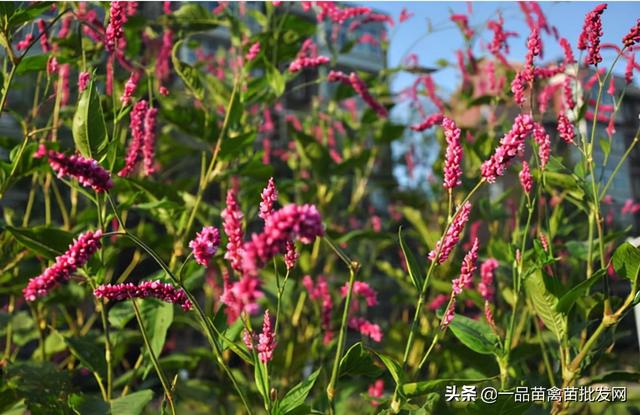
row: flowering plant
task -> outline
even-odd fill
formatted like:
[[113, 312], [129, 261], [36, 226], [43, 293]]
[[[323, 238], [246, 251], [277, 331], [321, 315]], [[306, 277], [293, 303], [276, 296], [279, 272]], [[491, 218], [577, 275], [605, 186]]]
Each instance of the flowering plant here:
[[[516, 34], [499, 13], [483, 27], [471, 25], [472, 13], [449, 16], [466, 47], [441, 66], [458, 67], [462, 83], [448, 99], [411, 54], [400, 66], [369, 73], [345, 67], [343, 57], [360, 44], [384, 54], [389, 46], [386, 29], [416, 17], [406, 9], [395, 19], [360, 5], [345, 6], [330, 2], [218, 3], [212, 11], [197, 3], [114, 2], [102, 4], [57, 2], [5, 3], [0, 7], [0, 45], [4, 48], [0, 120], [9, 130], [0, 140], [0, 205], [3, 211], [0, 240], [1, 369], [0, 408], [6, 413], [61, 414], [226, 413], [230, 414], [389, 413], [602, 413], [598, 405], [569, 399], [570, 391], [598, 383], [638, 382], [638, 367], [614, 353], [629, 335], [618, 329], [639, 301], [640, 249], [628, 241], [634, 226], [623, 226], [640, 208], [634, 200], [616, 200], [611, 194], [614, 181], [637, 155], [638, 120], [627, 142], [615, 134], [637, 65], [634, 57], [640, 42], [640, 19], [622, 40], [603, 42], [605, 3], [587, 13], [576, 47], [549, 24], [537, 2], [520, 3], [529, 30]], [[408, 138], [441, 152], [421, 193], [392, 176], [392, 163], [411, 179], [417, 170], [412, 145], [401, 167], [393, 154]], [[562, 391], [556, 397], [513, 402], [508, 396], [523, 385]], [[492, 403], [448, 393], [460, 384], [500, 391]], [[416, 78], [410, 87], [395, 96], [387, 85], [391, 75], [402, 71]], [[565, 53], [560, 62], [541, 64], [545, 42], [557, 42]], [[510, 61], [509, 43], [520, 36], [528, 49], [523, 65]], [[476, 56], [472, 41], [483, 34], [490, 36], [486, 56]], [[419, 118], [402, 124], [390, 115], [409, 106]], [[624, 80], [613, 73], [619, 61], [626, 64]], [[359, 33], [366, 27], [384, 28], [379, 36]]]

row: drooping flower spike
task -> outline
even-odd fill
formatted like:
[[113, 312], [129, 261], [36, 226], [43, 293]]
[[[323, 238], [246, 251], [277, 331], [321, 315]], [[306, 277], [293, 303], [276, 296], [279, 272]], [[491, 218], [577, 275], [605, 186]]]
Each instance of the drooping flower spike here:
[[49, 164], [56, 173], [58, 177], [69, 176], [75, 179], [85, 187], [90, 187], [97, 192], [104, 192], [112, 188], [113, 184], [110, 173], [101, 166], [96, 160], [84, 158], [80, 155], [74, 155], [68, 156], [62, 153], [52, 150], [47, 153]]
[[137, 285], [132, 283], [114, 284], [107, 284], [98, 286], [94, 291], [94, 295], [98, 298], [104, 298], [109, 300], [118, 301], [134, 298], [147, 298], [151, 297], [159, 299], [162, 301], [178, 305], [185, 311], [188, 311], [193, 307], [185, 292], [180, 288], [176, 288], [171, 284], [162, 282], [158, 280], [153, 281], [143, 281]]
[[586, 15], [582, 31], [579, 37], [578, 44], [578, 49], [583, 50], [588, 49], [587, 56], [585, 60], [587, 65], [596, 65], [602, 61], [602, 58], [600, 54], [600, 39], [603, 33], [601, 17], [608, 5], [604, 3], [597, 6]]
[[24, 298], [28, 301], [34, 301], [38, 298], [46, 296], [56, 285], [67, 281], [75, 271], [85, 265], [96, 251], [101, 248], [101, 242], [102, 232], [98, 230], [94, 232], [89, 231], [81, 235], [71, 244], [66, 252], [55, 259], [55, 263], [38, 276], [30, 279], [26, 287], [23, 291]]
[[472, 206], [470, 202], [466, 202], [463, 206], [459, 208], [457, 213], [446, 234], [443, 239], [437, 242], [433, 250], [429, 253], [428, 258], [432, 261], [437, 261], [438, 264], [442, 264], [446, 261], [458, 242], [465, 225], [469, 218]]

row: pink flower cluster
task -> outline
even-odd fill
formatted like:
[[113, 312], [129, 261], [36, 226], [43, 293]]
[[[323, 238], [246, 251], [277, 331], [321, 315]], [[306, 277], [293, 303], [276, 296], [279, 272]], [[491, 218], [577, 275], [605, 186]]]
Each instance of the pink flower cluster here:
[[444, 118], [443, 114], [439, 113], [435, 113], [428, 117], [424, 120], [418, 124], [413, 124], [410, 128], [414, 131], [420, 132], [430, 128], [434, 125], [441, 124]]
[[631, 28], [629, 34], [625, 35], [622, 41], [623, 41], [624, 46], [628, 48], [640, 42], [640, 19], [638, 19], [635, 26]]
[[196, 262], [203, 266], [207, 267], [210, 260], [217, 251], [220, 241], [219, 231], [214, 227], [208, 226], [203, 228], [189, 244], [189, 246], [192, 250]]
[[245, 57], [248, 62], [252, 61], [257, 57], [260, 52], [261, 48], [260, 42], [258, 41], [251, 45]]
[[358, 331], [361, 335], [369, 337], [374, 341], [378, 343], [382, 341], [383, 335], [382, 331], [379, 325], [371, 322], [361, 317], [351, 317], [348, 322], [348, 326], [353, 329]]
[[587, 57], [585, 61], [587, 65], [596, 65], [602, 61], [602, 58], [600, 54], [600, 38], [603, 34], [601, 16], [608, 5], [603, 3], [597, 6], [590, 12], [586, 15], [582, 31], [579, 37], [578, 44], [578, 49], [583, 50], [588, 49]]
[[521, 114], [516, 117], [511, 130], [500, 140], [500, 145], [492, 156], [481, 165], [482, 177], [490, 183], [494, 183], [496, 178], [503, 175], [510, 162], [515, 156], [524, 151], [524, 143], [526, 138], [534, 129], [534, 123], [531, 117], [525, 114]]
[[112, 1], [110, 5], [109, 22], [106, 31], [106, 40], [105, 44], [107, 51], [111, 53], [114, 52], [119, 40], [124, 36], [123, 26], [126, 22], [127, 18], [126, 11], [126, 2], [120, 1]]
[[123, 106], [129, 105], [131, 99], [137, 87], [141, 75], [137, 72], [133, 72], [125, 84], [123, 93], [120, 99]]
[[561, 138], [565, 143], [570, 144], [574, 144], [575, 131], [573, 125], [565, 114], [559, 113], [557, 121], [557, 130]]
[[94, 295], [98, 298], [104, 298], [110, 300], [119, 301], [134, 298], [147, 298], [151, 297], [159, 299], [162, 301], [178, 305], [185, 311], [189, 311], [193, 306], [183, 289], [174, 287], [172, 284], [162, 282], [158, 280], [153, 281], [144, 281], [136, 285], [132, 283], [114, 284], [107, 284], [98, 286], [94, 291]]
[[[360, 281], [355, 281], [353, 287], [353, 294], [360, 296], [364, 298], [367, 306], [373, 306], [378, 303], [377, 298], [377, 293], [374, 289], [370, 287], [368, 283]], [[344, 299], [347, 296], [349, 288], [349, 283], [347, 282], [341, 289], [341, 294]]]
[[296, 57], [290, 64], [289, 70], [292, 74], [308, 68], [314, 68], [330, 62], [330, 58], [323, 56], [319, 56], [317, 52], [317, 48], [312, 39], [306, 39]]
[[93, 159], [88, 159], [78, 155], [67, 156], [62, 153], [51, 150], [47, 153], [49, 164], [56, 173], [58, 177], [69, 176], [76, 179], [82, 185], [86, 187], [90, 187], [97, 192], [103, 192], [112, 188], [113, 184], [110, 173], [101, 166]]
[[273, 177], [271, 177], [268, 182], [267, 187], [264, 188], [261, 194], [262, 201], [260, 202], [259, 211], [259, 217], [266, 221], [273, 212], [273, 207], [278, 198], [278, 194]]
[[473, 273], [475, 272], [479, 246], [477, 237], [473, 242], [471, 250], [465, 255], [460, 271], [460, 276], [452, 281], [452, 291], [455, 295], [459, 295], [463, 289], [471, 287], [473, 279]]
[[250, 240], [244, 243], [242, 247], [242, 274], [255, 276], [261, 267], [277, 254], [286, 252], [286, 242], [297, 239], [306, 244], [313, 242], [315, 238], [324, 235], [320, 214], [314, 205], [298, 205], [290, 204], [272, 213], [266, 221], [263, 232], [259, 234], [253, 234]]
[[485, 301], [493, 301], [495, 291], [494, 284], [494, 272], [499, 266], [498, 260], [491, 258], [483, 262], [480, 268], [481, 281], [478, 285], [478, 291]]
[[372, 10], [367, 7], [354, 7], [340, 8], [334, 1], [317, 1], [316, 5], [320, 8], [320, 12], [316, 16], [318, 21], [323, 21], [327, 16], [332, 22], [341, 24], [357, 16], [370, 14]]
[[525, 193], [530, 193], [532, 189], [533, 185], [533, 180], [530, 169], [529, 164], [523, 160], [522, 163], [522, 169], [519, 174], [519, 179], [522, 187]]
[[43, 52], [46, 53], [50, 52], [52, 49], [51, 45], [49, 41], [48, 36], [46, 24], [44, 20], [40, 19], [37, 21], [38, 28], [41, 34], [40, 38], [40, 42], [42, 49]]
[[268, 310], [265, 310], [263, 321], [262, 333], [259, 335], [257, 349], [259, 358], [263, 363], [267, 363], [272, 360], [274, 351], [277, 345], [275, 333], [274, 328], [272, 328], [271, 320], [270, 315]]
[[233, 323], [243, 312], [250, 314], [255, 314], [259, 308], [257, 301], [265, 295], [260, 291], [261, 283], [258, 278], [251, 276], [242, 276], [239, 280], [232, 283], [229, 279], [228, 273], [223, 273], [224, 283], [224, 291], [219, 300], [227, 306], [225, 310], [229, 324]]
[[459, 208], [446, 234], [442, 240], [437, 242], [433, 250], [429, 253], [428, 257], [431, 261], [435, 261], [439, 264], [444, 263], [448, 258], [450, 254], [457, 244], [465, 225], [469, 218], [472, 206], [470, 202], [467, 202]]
[[451, 21], [457, 24], [467, 40], [473, 38], [474, 32], [469, 26], [468, 17], [463, 14], [452, 14], [450, 17]]
[[460, 166], [461, 160], [462, 162], [463, 150], [460, 141], [461, 130], [457, 126], [454, 121], [447, 117], [443, 117], [442, 124], [447, 144], [444, 171], [444, 180], [443, 187], [446, 189], [453, 189], [461, 184], [462, 171]]
[[296, 265], [299, 255], [296, 250], [295, 243], [290, 240], [286, 242], [285, 248], [284, 261], [287, 269], [289, 270], [295, 267], [295, 263]]
[[230, 261], [232, 268], [237, 271], [241, 271], [242, 257], [243, 257], [242, 248], [244, 233], [242, 226], [242, 221], [243, 215], [237, 200], [236, 190], [232, 188], [227, 192], [226, 199], [226, 208], [222, 211], [221, 215], [223, 219], [223, 227], [228, 239], [227, 248], [224, 258]]
[[452, 321], [455, 315], [455, 309], [456, 297], [461, 294], [464, 288], [468, 288], [472, 285], [473, 275], [477, 266], [476, 264], [478, 255], [478, 241], [476, 237], [473, 243], [470, 251], [464, 257], [460, 272], [460, 276], [452, 281], [452, 291], [448, 305], [441, 322], [442, 329], [448, 327]]
[[387, 117], [388, 113], [387, 109], [374, 98], [370, 94], [366, 85], [358, 76], [355, 72], [351, 72], [348, 76], [340, 71], [332, 71], [328, 75], [328, 80], [331, 82], [339, 81], [345, 84], [351, 85], [355, 91], [363, 100], [369, 106], [381, 117]]
[[319, 300], [321, 304], [321, 326], [324, 332], [324, 336], [323, 340], [324, 344], [328, 344], [333, 339], [333, 332], [331, 328], [331, 322], [333, 306], [333, 301], [331, 297], [328, 284], [324, 276], [318, 276], [315, 284], [309, 275], [304, 277], [302, 282], [306, 289], [311, 299], [317, 301]]
[[550, 157], [551, 146], [550, 142], [550, 138], [541, 124], [535, 123], [533, 132], [533, 136], [535, 141], [538, 145], [538, 153], [540, 160], [541, 167], [544, 168], [546, 165]]
[[121, 177], [127, 177], [134, 169], [142, 155], [145, 175], [151, 175], [155, 170], [154, 165], [154, 161], [156, 134], [155, 132], [157, 115], [157, 109], [148, 107], [147, 101], [141, 99], [134, 107], [130, 115], [130, 127], [132, 137], [130, 141], [125, 160], [125, 165], [118, 174]]
[[634, 214], [638, 212], [640, 212], [640, 203], [635, 203], [634, 204], [633, 199], [627, 199], [624, 204], [621, 210], [622, 215], [623, 214]]
[[98, 230], [94, 232], [89, 231], [81, 235], [71, 244], [66, 252], [55, 259], [55, 263], [38, 276], [30, 279], [27, 285], [23, 290], [23, 295], [26, 301], [35, 301], [37, 298], [46, 296], [50, 290], [54, 288], [57, 284], [67, 281], [76, 270], [86, 264], [94, 253], [101, 247], [100, 239], [102, 236], [102, 231]]
[[90, 80], [90, 74], [87, 72], [81, 72], [78, 77], [78, 85], [79, 93], [82, 93], [87, 87]]
[[16, 46], [17, 50], [22, 51], [20, 50], [25, 50], [33, 40], [33, 36], [31, 33], [27, 33], [24, 38], [24, 39], [19, 41]]

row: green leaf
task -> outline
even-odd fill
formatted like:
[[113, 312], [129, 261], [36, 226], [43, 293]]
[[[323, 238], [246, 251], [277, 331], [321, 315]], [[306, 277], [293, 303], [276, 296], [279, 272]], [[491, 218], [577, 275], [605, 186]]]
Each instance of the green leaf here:
[[16, 69], [16, 75], [22, 75], [26, 73], [42, 71], [46, 68], [48, 60], [50, 56], [49, 54], [39, 54], [25, 57], [21, 60]]
[[9, 19], [9, 26], [12, 27], [29, 21], [40, 15], [46, 11], [50, 10], [51, 6], [54, 2], [39, 2], [31, 5], [25, 9], [20, 9], [15, 12]]
[[135, 314], [134, 313], [133, 307], [130, 301], [121, 301], [111, 306], [108, 312], [108, 316], [109, 324], [118, 329], [123, 329], [131, 319], [133, 319]]
[[6, 225], [6, 230], [14, 236], [18, 243], [22, 245], [36, 254], [47, 258], [52, 259], [66, 251], [68, 247], [73, 240], [73, 234], [60, 229], [40, 226], [29, 228], [17, 228]]
[[379, 367], [375, 365], [371, 355], [367, 349], [363, 347], [362, 343], [358, 342], [349, 348], [349, 349], [342, 358], [340, 362], [339, 371], [339, 376], [345, 376], [349, 375], [354, 376], [360, 376], [375, 377], [379, 375], [380, 371]]
[[491, 354], [499, 356], [501, 351], [498, 338], [487, 324], [478, 320], [473, 320], [462, 315], [456, 314], [449, 327], [454, 335], [466, 346], [470, 349], [481, 354]]
[[72, 388], [68, 371], [59, 371], [53, 363], [29, 361], [27, 362], [9, 362], [2, 372], [2, 393], [0, 393], [0, 400], [4, 397], [4, 392], [8, 389], [14, 393], [20, 399], [24, 399], [30, 414], [35, 415], [64, 414], [68, 412], [66, 403], [68, 394]]
[[270, 399], [268, 387], [268, 374], [265, 365], [260, 362], [256, 363], [258, 364], [254, 364], [254, 381], [258, 390], [258, 391], [265, 401]]
[[86, 336], [84, 337], [65, 337], [65, 342], [74, 356], [81, 362], [83, 366], [100, 375], [101, 379], [106, 379], [107, 367], [103, 348], [99, 345], [94, 336]]
[[146, 405], [150, 402], [153, 397], [153, 391], [146, 389], [116, 399], [112, 399], [110, 403], [111, 409], [111, 413], [115, 415], [141, 415]]
[[411, 279], [416, 289], [421, 290], [425, 278], [422, 271], [423, 267], [419, 263], [406, 243], [402, 235], [402, 227], [400, 227], [398, 231], [398, 236], [400, 244], [401, 249], [403, 253], [406, 265]]
[[286, 84], [285, 78], [276, 67], [269, 63], [268, 62], [266, 66], [267, 70], [267, 79], [276, 97], [280, 97], [284, 92]]
[[613, 382], [624, 382], [633, 383], [637, 384], [640, 380], [640, 372], [636, 371], [631, 372], [629, 371], [612, 371], [599, 374], [588, 379], [587, 385], [598, 384], [609, 384]]
[[376, 352], [377, 355], [385, 366], [389, 372], [396, 383], [396, 384], [401, 385], [403, 384], [405, 379], [403, 370], [400, 364], [393, 358], [389, 356], [382, 353]]
[[219, 156], [222, 160], [230, 160], [235, 157], [241, 154], [243, 150], [249, 148], [254, 142], [256, 138], [256, 132], [252, 131], [232, 138], [230, 137], [223, 139], [220, 149]]
[[611, 148], [611, 144], [610, 140], [602, 138], [599, 140], [599, 144], [605, 158], [609, 156]]
[[407, 383], [403, 385], [401, 389], [404, 396], [408, 398], [423, 396], [429, 393], [441, 391], [448, 385], [470, 385], [485, 382], [491, 380], [491, 378], [484, 378], [480, 379], [437, 379], [419, 382]]
[[526, 292], [532, 303], [536, 313], [542, 320], [547, 328], [553, 332], [559, 342], [561, 342], [566, 334], [567, 324], [566, 317], [555, 309], [558, 302], [558, 298], [548, 291], [545, 285], [541, 269], [538, 269], [533, 272], [525, 279], [524, 284]]
[[180, 60], [177, 55], [184, 41], [180, 39], [174, 46], [172, 52], [172, 62], [177, 74], [182, 80], [187, 88], [188, 88], [197, 100], [204, 101], [204, 94], [205, 90], [199, 74], [198, 70], [192, 66]]
[[106, 150], [108, 142], [106, 126], [99, 96], [95, 89], [94, 82], [90, 81], [88, 86], [81, 94], [73, 120], [72, 130], [74, 142], [77, 150], [85, 157], [98, 160]]
[[68, 399], [69, 406], [70, 406], [76, 415], [108, 415], [111, 413], [109, 404], [97, 396], [84, 395], [76, 394], [71, 394]]
[[638, 277], [638, 273], [640, 272], [640, 248], [635, 247], [628, 242], [626, 242], [617, 248], [613, 255], [613, 265], [617, 274], [626, 278], [635, 283]]
[[209, 11], [198, 4], [194, 3], [183, 3], [179, 9], [172, 13], [171, 17], [177, 21], [183, 27], [192, 31], [199, 31], [215, 29], [220, 23]]
[[141, 302], [140, 309], [141, 318], [143, 322], [145, 329], [149, 336], [151, 348], [155, 356], [159, 357], [165, 343], [167, 332], [173, 321], [174, 310], [172, 304], [156, 300], [149, 299]]
[[301, 382], [289, 390], [279, 403], [278, 408], [278, 413], [285, 415], [291, 413], [304, 404], [306, 399], [314, 385], [321, 369], [318, 369]]
[[588, 279], [583, 281], [572, 288], [561, 297], [556, 305], [555, 310], [559, 312], [567, 314], [578, 299], [586, 293], [592, 285], [599, 281], [606, 273], [606, 270], [602, 269], [595, 273]]

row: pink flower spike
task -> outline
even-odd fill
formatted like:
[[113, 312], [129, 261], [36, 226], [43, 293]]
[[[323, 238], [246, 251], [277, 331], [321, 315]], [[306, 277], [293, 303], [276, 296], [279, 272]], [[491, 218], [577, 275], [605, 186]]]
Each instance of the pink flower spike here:
[[585, 62], [588, 65], [596, 65], [602, 61], [602, 58], [600, 54], [600, 38], [603, 34], [601, 16], [607, 7], [607, 4], [600, 4], [586, 15], [582, 31], [579, 37], [578, 44], [578, 49], [583, 50], [588, 49], [588, 53]]
[[295, 243], [292, 241], [287, 241], [285, 249], [284, 260], [287, 270], [294, 268], [299, 257], [299, 255], [296, 250]]
[[441, 323], [441, 327], [442, 329], [446, 329], [450, 324], [453, 320], [455, 316], [455, 295], [452, 294], [451, 297], [449, 304], [443, 316]]
[[539, 147], [538, 152], [540, 160], [541, 167], [544, 169], [550, 157], [550, 152], [551, 148], [550, 139], [543, 126], [538, 123], [535, 123], [533, 132], [533, 136], [535, 141]]
[[490, 183], [494, 183], [496, 178], [503, 175], [511, 160], [517, 155], [524, 151], [524, 142], [526, 138], [534, 129], [534, 123], [531, 117], [525, 114], [521, 114], [516, 117], [511, 130], [500, 140], [500, 145], [489, 159], [482, 164], [481, 169], [483, 178]]
[[482, 297], [487, 301], [493, 301], [493, 298], [495, 290], [494, 285], [494, 272], [499, 266], [498, 260], [491, 258], [483, 262], [480, 268], [481, 281], [478, 285], [478, 290]]
[[39, 19], [37, 23], [38, 28], [41, 34], [40, 41], [41, 46], [44, 53], [49, 53], [52, 49], [50, 42], [49, 42], [46, 24], [44, 20], [40, 19]]
[[254, 277], [246, 276], [241, 277], [239, 281], [232, 283], [229, 280], [228, 274], [223, 274], [224, 282], [224, 291], [219, 300], [227, 306], [225, 310], [227, 317], [228, 323], [231, 324], [244, 312], [252, 315], [258, 312], [259, 308], [257, 301], [264, 295], [260, 289], [261, 285], [260, 280]]
[[255, 276], [259, 270], [274, 256], [286, 252], [286, 241], [299, 240], [306, 245], [312, 243], [316, 237], [322, 236], [324, 232], [320, 215], [315, 206], [311, 205], [298, 205], [290, 204], [272, 213], [265, 222], [264, 231], [260, 234], [253, 234], [251, 240], [243, 244], [242, 248], [241, 265], [243, 274]]
[[624, 36], [623, 41], [624, 46], [628, 48], [640, 42], [640, 19], [637, 19], [636, 24], [636, 25], [631, 28], [628, 34]]
[[415, 124], [410, 127], [413, 131], [420, 132], [430, 128], [434, 125], [441, 124], [444, 118], [443, 114], [439, 113], [435, 113], [437, 114], [433, 114], [418, 124]]
[[266, 221], [273, 211], [273, 207], [278, 198], [278, 194], [273, 177], [271, 177], [268, 182], [267, 187], [265, 187], [261, 194], [262, 201], [260, 202], [259, 217]]
[[98, 230], [94, 232], [89, 231], [80, 235], [69, 247], [67, 251], [62, 255], [56, 257], [55, 263], [46, 269], [43, 273], [36, 277], [30, 279], [27, 285], [23, 290], [23, 295], [26, 301], [32, 302], [38, 298], [46, 296], [56, 285], [67, 281], [77, 269], [83, 267], [101, 246], [102, 231]]
[[443, 240], [437, 242], [433, 250], [429, 253], [428, 258], [432, 261], [437, 261], [438, 265], [444, 263], [448, 258], [450, 254], [457, 244], [465, 225], [469, 218], [472, 206], [470, 202], [466, 202], [463, 206], [459, 208]]
[[[360, 296], [364, 298], [368, 306], [373, 306], [378, 303], [377, 298], [377, 293], [374, 289], [370, 287], [368, 283], [361, 281], [355, 281], [353, 287], [353, 294]], [[341, 294], [344, 299], [347, 296], [349, 287], [348, 281], [341, 289]]]
[[118, 172], [118, 176], [125, 177], [129, 175], [135, 168], [140, 158], [140, 153], [145, 141], [145, 119], [148, 109], [148, 103], [144, 100], [140, 100], [134, 107], [130, 114], [130, 121], [131, 139], [129, 143], [125, 160], [125, 166]]
[[87, 87], [90, 80], [90, 74], [87, 72], [81, 72], [78, 77], [78, 85], [79, 93], [82, 93]]
[[143, 138], [142, 150], [144, 170], [145, 175], [152, 175], [155, 171], [154, 163], [156, 140], [156, 122], [158, 110], [157, 108], [149, 108], [145, 114], [144, 123], [145, 132]]
[[261, 47], [259, 40], [258, 42], [253, 43], [249, 49], [249, 50], [245, 56], [245, 57], [247, 61], [251, 61], [255, 59], [258, 55], [260, 53]]
[[575, 131], [573, 125], [565, 114], [559, 113], [557, 121], [557, 130], [561, 138], [565, 143], [570, 144], [574, 144]]
[[123, 26], [127, 19], [125, 2], [121, 1], [112, 1], [110, 5], [109, 22], [106, 31], [106, 38], [105, 45], [108, 52], [113, 53], [119, 40], [124, 36]]
[[243, 215], [238, 204], [236, 190], [232, 188], [227, 192], [226, 201], [226, 208], [222, 211], [221, 215], [223, 219], [223, 227], [228, 239], [227, 248], [224, 258], [230, 261], [232, 268], [237, 271], [242, 270], [243, 252], [242, 248], [244, 233], [242, 227], [242, 221]]
[[132, 97], [135, 92], [141, 75], [137, 72], [133, 72], [125, 84], [124, 91], [120, 99], [123, 106], [125, 106], [129, 104]]
[[189, 242], [189, 247], [193, 249], [191, 250], [197, 263], [203, 266], [207, 267], [210, 260], [217, 251], [220, 241], [219, 231], [215, 227], [207, 226], [197, 233], [196, 238]]
[[452, 189], [458, 186], [462, 183], [460, 179], [462, 175], [460, 164], [462, 160], [463, 150], [460, 141], [461, 130], [456, 125], [454, 121], [444, 116], [442, 123], [447, 144], [446, 155], [444, 170], [444, 180], [443, 187], [446, 189]]
[[52, 150], [48, 152], [49, 164], [56, 173], [59, 178], [66, 175], [76, 179], [79, 183], [85, 187], [90, 187], [97, 192], [103, 192], [112, 188], [113, 184], [110, 173], [101, 166], [93, 159], [88, 159], [78, 155], [67, 156], [62, 153]]
[[260, 359], [265, 364], [272, 360], [274, 351], [277, 345], [274, 328], [273, 330], [269, 312], [270, 311], [265, 310], [263, 322], [262, 333], [259, 335], [258, 344], [256, 348]]
[[136, 285], [132, 283], [116, 284], [115, 285], [107, 284], [99, 286], [94, 290], [94, 295], [98, 298], [104, 298], [109, 300], [120, 301], [132, 298], [147, 298], [151, 297], [159, 299], [162, 301], [178, 305], [185, 311], [189, 311], [192, 307], [192, 304], [183, 290], [168, 283], [163, 283], [158, 280], [153, 281], [144, 281]]
[[471, 286], [473, 278], [473, 273], [475, 272], [477, 265], [476, 265], [478, 254], [479, 245], [478, 244], [478, 239], [476, 238], [473, 243], [471, 250], [465, 255], [461, 268], [459, 277], [452, 282], [452, 290], [455, 295], [459, 295], [464, 288], [468, 288]]
[[533, 181], [530, 169], [528, 163], [524, 160], [522, 163], [522, 169], [519, 175], [519, 179], [522, 187], [525, 193], [530, 193], [532, 189], [533, 185]]

